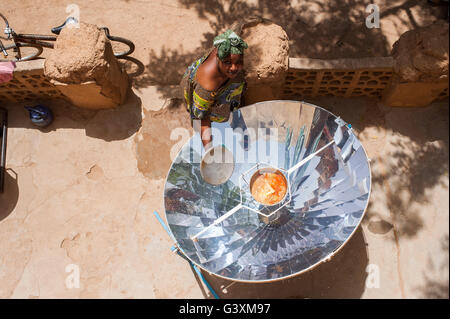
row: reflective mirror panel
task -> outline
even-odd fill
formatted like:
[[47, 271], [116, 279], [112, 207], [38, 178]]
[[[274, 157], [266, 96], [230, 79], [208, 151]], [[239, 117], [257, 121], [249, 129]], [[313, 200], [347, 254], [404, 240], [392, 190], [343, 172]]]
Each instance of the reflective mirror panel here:
[[[171, 231], [183, 253], [193, 262], [207, 271], [232, 280], [243, 281], [273, 281], [298, 274], [311, 268], [334, 254], [351, 236], [361, 221], [368, 203], [371, 184], [370, 167], [363, 147], [347, 124], [339, 118], [318, 106], [296, 101], [268, 101], [247, 106], [235, 112], [227, 123], [213, 123], [213, 142], [215, 146], [223, 145], [234, 154], [234, 169], [231, 177], [226, 183], [215, 186], [205, 182], [200, 173], [200, 164], [204, 151], [198, 132], [193, 136], [176, 157], [168, 174], [164, 194], [166, 218]], [[265, 206], [254, 199], [248, 189], [248, 173], [260, 166], [280, 169], [287, 178], [289, 195], [275, 207]], [[223, 217], [239, 204], [238, 209]]]

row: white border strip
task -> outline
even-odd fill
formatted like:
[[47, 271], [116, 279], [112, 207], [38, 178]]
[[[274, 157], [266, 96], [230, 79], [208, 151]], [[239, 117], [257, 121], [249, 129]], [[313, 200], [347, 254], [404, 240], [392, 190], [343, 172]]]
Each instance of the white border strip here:
[[191, 237], [191, 240], [196, 241], [199, 236], [205, 232], [210, 228], [220, 223], [227, 218], [232, 215], [244, 206], [240, 203], [232, 209], [217, 219], [211, 224], [195, 235]]

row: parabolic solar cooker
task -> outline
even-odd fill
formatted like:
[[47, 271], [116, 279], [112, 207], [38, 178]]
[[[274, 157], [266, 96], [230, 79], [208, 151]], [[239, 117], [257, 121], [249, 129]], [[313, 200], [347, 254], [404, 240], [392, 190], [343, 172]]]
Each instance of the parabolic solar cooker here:
[[[232, 168], [226, 181], [216, 185], [206, 182], [201, 170], [205, 153], [198, 133], [194, 135], [182, 148], [173, 162], [166, 181], [164, 197], [167, 222], [181, 252], [196, 265], [207, 272], [233, 281], [256, 282], [269, 282], [301, 274], [330, 259], [344, 246], [360, 224], [368, 204], [371, 186], [371, 174], [367, 156], [363, 147], [347, 123], [324, 109], [304, 102], [292, 101], [267, 101], [247, 106], [233, 113], [227, 123], [212, 123], [213, 145], [233, 155], [225, 167]], [[263, 176], [271, 176], [282, 185], [281, 191], [272, 184], [256, 182]], [[257, 183], [262, 196], [280, 195], [269, 202], [264, 202], [253, 189]]]

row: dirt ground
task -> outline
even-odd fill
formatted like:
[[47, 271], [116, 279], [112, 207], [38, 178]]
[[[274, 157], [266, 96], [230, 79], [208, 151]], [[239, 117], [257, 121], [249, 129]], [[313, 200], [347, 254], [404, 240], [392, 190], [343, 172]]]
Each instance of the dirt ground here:
[[[242, 18], [254, 15], [259, 15], [280, 25], [286, 32], [290, 40], [290, 57], [302, 57], [331, 59], [389, 55], [393, 44], [401, 34], [408, 30], [428, 25], [437, 20], [445, 18], [447, 14], [446, 8], [441, 6], [432, 6], [421, 0], [381, 0], [376, 2], [380, 10], [380, 28], [367, 29], [365, 21], [370, 12], [366, 12], [366, 6], [372, 2], [367, 0], [329, 1], [307, 0], [303, 1], [239, 0], [235, 1], [217, 0], [200, 1], [192, 0], [79, 0], [75, 2], [55, 0], [36, 1], [32, 0], [17, 1], [11, 0], [3, 0], [0, 9], [3, 14], [8, 18], [12, 28], [18, 33], [30, 33], [49, 34], [52, 27], [60, 25], [70, 14], [78, 15], [80, 21], [109, 27], [111, 34], [128, 38], [136, 44], [136, 52], [131, 56], [138, 60], [144, 72], [134, 79], [134, 87], [138, 88], [150, 85], [169, 85], [178, 84], [184, 68], [212, 44], [212, 39], [221, 30]], [[128, 65], [136, 70], [137, 65]]]
[[[445, 17], [446, 11], [417, 0], [377, 1], [381, 11], [381, 29], [365, 28], [366, 7], [371, 1], [302, 1], [236, 0], [231, 7], [228, 1], [158, 0], [153, 1], [135, 0], [78, 0], [81, 21], [109, 27], [111, 34], [131, 39], [136, 44], [135, 63], [126, 62], [129, 72], [134, 72], [132, 89], [125, 104], [116, 109], [101, 111], [81, 110], [61, 101], [47, 101], [55, 113], [55, 122], [47, 130], [39, 130], [31, 126], [22, 104], [6, 105], [9, 115], [6, 191], [0, 198], [0, 298], [211, 298], [185, 261], [170, 252], [172, 242], [153, 216], [153, 211], [164, 212], [162, 197], [165, 179], [170, 166], [170, 132], [177, 127], [189, 127], [181, 118], [186, 114], [182, 109], [168, 110], [162, 108], [187, 64], [208, 46], [217, 32], [241, 17], [257, 13], [281, 25], [290, 37], [290, 57], [332, 58], [378, 56], [387, 56], [393, 44], [402, 33]], [[361, 227], [334, 259], [301, 276], [271, 284], [236, 284], [206, 275], [214, 288], [222, 298], [448, 298], [448, 99], [423, 108], [390, 108], [373, 99], [320, 98], [308, 101], [326, 108], [352, 124], [372, 161], [373, 186], [371, 201]], [[16, 32], [46, 34], [68, 16], [67, 1], [23, 1], [3, 0], [0, 9]], [[79, 266], [80, 287], [68, 287], [67, 280], [73, 265]], [[377, 287], [367, 285], [367, 277], [378, 266], [380, 282]]]

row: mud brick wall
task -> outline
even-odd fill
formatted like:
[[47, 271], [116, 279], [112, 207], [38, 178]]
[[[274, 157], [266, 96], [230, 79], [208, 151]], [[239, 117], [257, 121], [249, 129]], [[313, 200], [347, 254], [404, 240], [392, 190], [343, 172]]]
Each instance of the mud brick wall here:
[[43, 71], [44, 59], [35, 60], [17, 63], [14, 72], [12, 81], [0, 84], [0, 102], [30, 102], [42, 99], [46, 99], [63, 98], [62, 93], [51, 83], [46, 78]]
[[352, 97], [365, 96], [381, 98], [393, 75], [393, 68], [394, 60], [390, 57], [375, 57], [373, 58], [349, 59], [323, 60], [302, 58], [289, 58], [289, 68], [285, 83], [283, 94], [285, 99], [295, 99], [307, 97], [326, 96]]
[[[364, 96], [381, 98], [394, 76], [393, 71], [394, 60], [390, 57], [377, 57], [373, 58], [325, 60], [302, 58], [289, 58], [289, 68], [283, 90], [283, 99], [302, 99], [306, 97], [327, 96], [353, 97]], [[44, 59], [29, 61], [17, 63], [17, 67], [14, 71], [14, 78], [9, 82], [0, 84], [0, 102], [28, 102], [58, 98], [66, 99], [59, 89], [45, 78], [43, 70]], [[438, 95], [439, 99], [449, 97], [448, 85]]]

